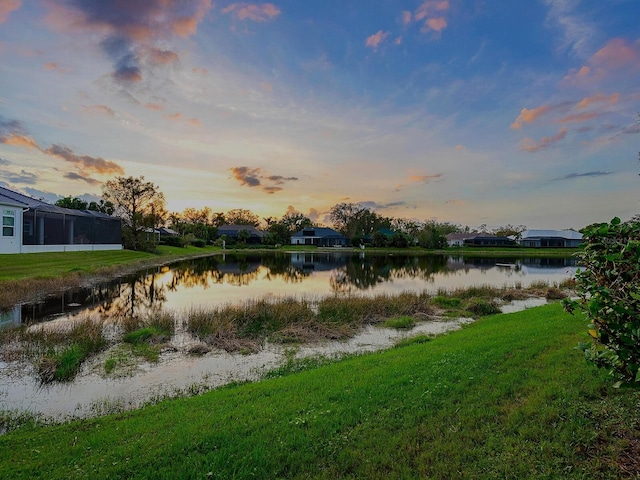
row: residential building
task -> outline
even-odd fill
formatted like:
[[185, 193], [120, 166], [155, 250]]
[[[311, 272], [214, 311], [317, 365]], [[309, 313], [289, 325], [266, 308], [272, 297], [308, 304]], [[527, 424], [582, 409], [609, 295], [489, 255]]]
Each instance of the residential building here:
[[349, 241], [347, 237], [336, 231], [330, 228], [322, 227], [309, 227], [298, 232], [291, 237], [291, 245], [312, 245], [324, 247], [335, 247], [346, 246]]
[[0, 186], [0, 211], [2, 219], [2, 231], [0, 237], [0, 253], [31, 253], [65, 251], [104, 250], [122, 250], [121, 227], [121, 220], [103, 213], [87, 210], [76, 210], [59, 207]]
[[574, 248], [579, 246], [582, 242], [582, 234], [572, 230], [527, 230], [521, 234], [520, 243], [522, 246], [527, 247], [565, 248], [571, 247]]

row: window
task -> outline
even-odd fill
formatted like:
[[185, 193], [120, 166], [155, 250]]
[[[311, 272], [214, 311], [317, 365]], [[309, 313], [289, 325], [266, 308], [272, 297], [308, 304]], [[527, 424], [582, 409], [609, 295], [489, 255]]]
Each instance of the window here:
[[2, 237], [13, 237], [15, 230], [15, 211], [11, 210], [4, 210], [2, 217]]

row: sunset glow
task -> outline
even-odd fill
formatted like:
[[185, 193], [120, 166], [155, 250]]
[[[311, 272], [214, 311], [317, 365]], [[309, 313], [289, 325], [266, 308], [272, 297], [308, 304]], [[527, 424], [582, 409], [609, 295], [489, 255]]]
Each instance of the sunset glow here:
[[474, 2], [451, 0], [344, 1], [340, 2], [285, 0], [249, 2], [198, 0], [147, 0], [139, 3], [110, 0], [6, 0], [0, 4], [0, 185], [51, 202], [66, 195], [99, 198], [102, 184], [115, 176], [143, 176], [165, 194], [169, 211], [206, 207], [222, 212], [237, 208], [250, 209], [260, 217], [279, 216], [295, 209], [322, 223], [331, 207], [340, 202], [362, 203], [383, 216], [421, 220], [435, 219], [470, 226], [526, 225], [530, 228], [578, 228], [618, 216], [625, 219], [640, 212], [640, 117], [640, 4], [635, 0], [608, 2], [553, 0]]

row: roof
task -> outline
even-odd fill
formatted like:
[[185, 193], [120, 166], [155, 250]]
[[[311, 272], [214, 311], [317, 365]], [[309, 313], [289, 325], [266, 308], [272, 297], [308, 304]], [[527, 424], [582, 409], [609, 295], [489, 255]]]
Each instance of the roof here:
[[[346, 238], [345, 236], [338, 232], [330, 228], [324, 227], [312, 227], [306, 228], [301, 230], [292, 236], [295, 237], [307, 237], [311, 236], [324, 238], [329, 237], [333, 237]], [[304, 235], [304, 232], [313, 232], [313, 235]]]
[[250, 225], [245, 225], [229, 224], [227, 225], [222, 225], [217, 228], [219, 235], [231, 233], [237, 233], [242, 230], [246, 230], [251, 234], [262, 238], [264, 235], [264, 233], [256, 228]]
[[521, 238], [522, 240], [534, 238], [561, 238], [571, 240], [581, 240], [583, 236], [581, 233], [571, 230], [527, 230], [522, 233]]
[[462, 240], [469, 239], [473, 238], [479, 234], [474, 232], [475, 233], [451, 233], [446, 235], [445, 238], [450, 241], [451, 240]]
[[70, 215], [92, 217], [107, 219], [115, 219], [115, 218], [101, 212], [86, 210], [79, 210], [60, 207], [16, 192], [0, 186], [0, 203], [26, 208], [33, 210]]

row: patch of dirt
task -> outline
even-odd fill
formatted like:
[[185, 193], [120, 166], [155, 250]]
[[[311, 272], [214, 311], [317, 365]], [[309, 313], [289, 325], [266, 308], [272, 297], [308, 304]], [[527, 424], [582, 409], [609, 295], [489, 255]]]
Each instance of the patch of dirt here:
[[621, 454], [618, 464], [619, 468], [625, 474], [625, 478], [635, 479], [640, 478], [640, 438], [637, 437], [628, 439], [628, 444]]

